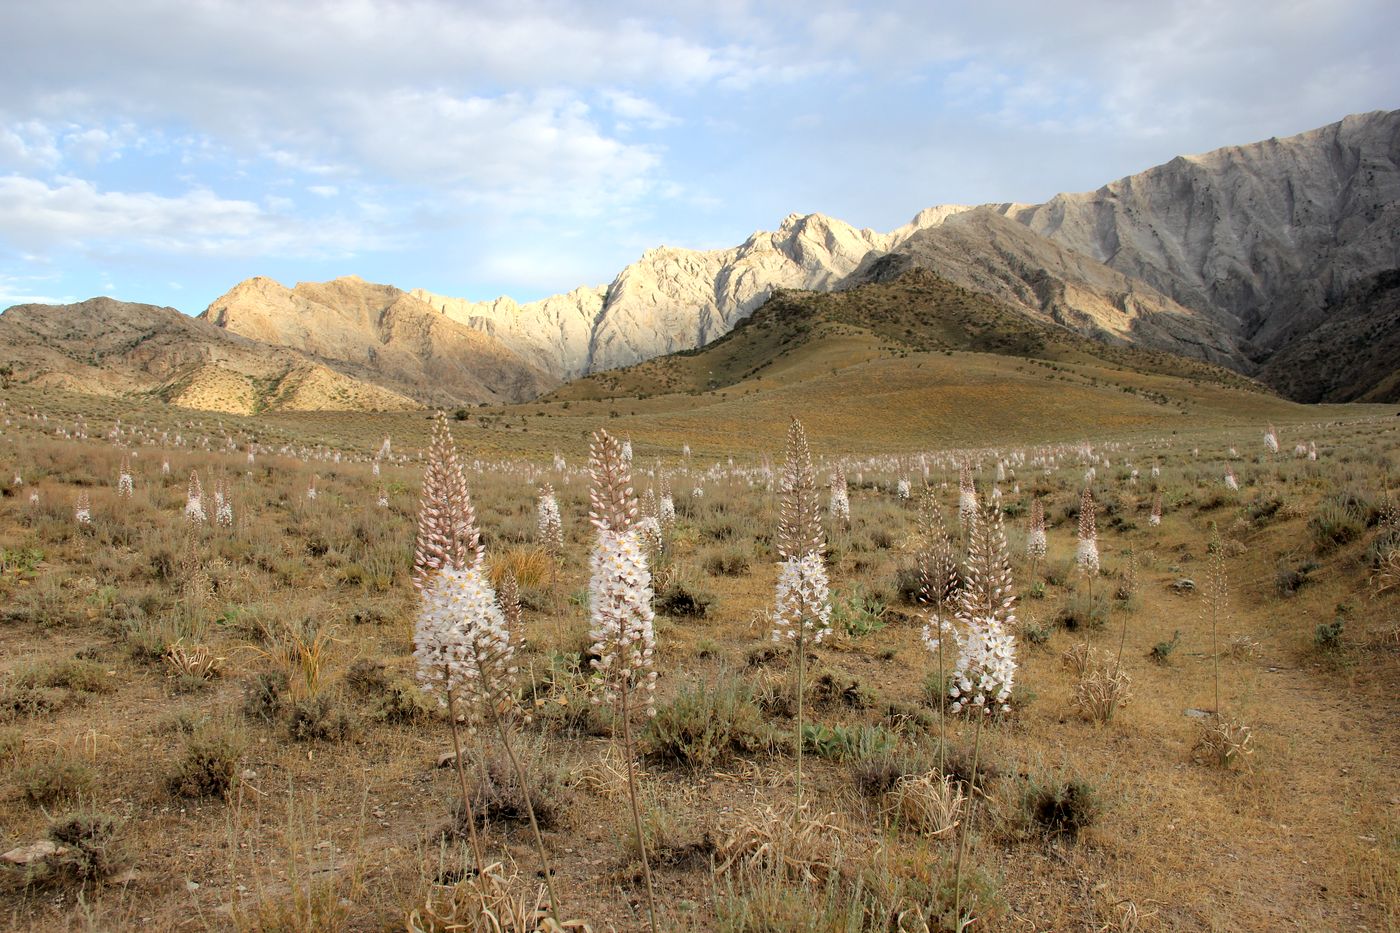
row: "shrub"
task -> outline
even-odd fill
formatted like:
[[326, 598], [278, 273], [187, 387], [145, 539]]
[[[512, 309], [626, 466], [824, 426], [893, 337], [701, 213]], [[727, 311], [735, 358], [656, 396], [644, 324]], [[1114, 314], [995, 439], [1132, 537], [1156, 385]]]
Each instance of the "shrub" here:
[[275, 670], [257, 673], [245, 687], [243, 712], [250, 717], [272, 722], [279, 720], [285, 714], [287, 701], [288, 679], [284, 671]]
[[773, 738], [749, 688], [736, 678], [724, 677], [712, 688], [705, 684], [684, 687], [672, 701], [659, 706], [648, 724], [643, 742], [649, 756], [661, 762], [703, 770], [732, 755], [749, 755], [771, 749]]
[[886, 801], [885, 811], [887, 816], [900, 827], [931, 836], [947, 835], [961, 822], [967, 799], [960, 782], [945, 775], [941, 776], [931, 771], [924, 774], [900, 777]]
[[841, 725], [830, 726], [818, 723], [806, 723], [803, 728], [804, 747], [820, 757], [839, 761], [854, 760], [860, 761], [887, 755], [898, 745], [898, 736], [880, 726], [861, 725], [853, 727]]
[[705, 572], [712, 576], [739, 576], [746, 575], [750, 569], [750, 558], [748, 553], [743, 549], [735, 547], [710, 550], [702, 561], [702, 566]]
[[1275, 590], [1281, 596], [1288, 596], [1295, 593], [1310, 581], [1310, 573], [1318, 568], [1318, 564], [1310, 559], [1294, 565], [1287, 561], [1280, 561], [1275, 576]]
[[883, 629], [886, 624], [885, 619], [887, 608], [878, 596], [869, 593], [857, 584], [844, 597], [838, 595], [832, 602], [831, 623], [833, 628], [853, 637], [861, 637]]
[[13, 683], [22, 687], [55, 688], [65, 688], [84, 693], [108, 693], [114, 689], [111, 678], [103, 667], [91, 660], [74, 658], [67, 660], [23, 668], [14, 675]]
[[1151, 660], [1160, 665], [1167, 664], [1171, 655], [1179, 645], [1181, 634], [1180, 630], [1176, 630], [1169, 641], [1161, 641], [1154, 645], [1149, 654]]
[[[577, 803], [577, 797], [569, 781], [567, 766], [557, 758], [547, 757], [539, 746], [514, 748], [520, 760], [528, 784], [529, 800], [541, 829], [568, 827]], [[528, 823], [526, 798], [513, 767], [502, 753], [494, 753], [477, 772], [476, 782], [471, 791], [471, 810], [479, 826], [494, 822], [516, 825]], [[467, 836], [466, 820], [459, 798], [454, 805], [450, 833]]]
[[654, 596], [653, 609], [663, 614], [675, 617], [704, 617], [712, 600], [710, 596], [696, 592], [680, 580], [673, 580]]
[[922, 592], [922, 579], [917, 566], [902, 566], [896, 570], [893, 583], [893, 588], [897, 597], [901, 602], [912, 605], [918, 605]]
[[1366, 520], [1353, 496], [1330, 496], [1323, 501], [1308, 522], [1307, 528], [1315, 549], [1320, 554], [1326, 553], [1359, 537], [1366, 526]]
[[167, 787], [172, 795], [185, 798], [226, 797], [235, 785], [238, 775], [237, 764], [242, 751], [242, 744], [238, 737], [226, 730], [209, 730], [194, 736], [187, 742], [183, 756], [175, 772], [167, 778]]
[[1039, 779], [1033, 777], [1026, 780], [1022, 796], [1022, 806], [1030, 826], [1046, 836], [1077, 839], [1081, 832], [1094, 824], [1100, 813], [1100, 806], [1095, 788], [1082, 780]]
[[292, 704], [288, 716], [288, 734], [293, 741], [343, 741], [351, 738], [357, 728], [354, 716], [342, 707], [336, 696], [327, 692], [296, 701]]
[[96, 774], [88, 763], [66, 752], [60, 752], [47, 759], [38, 761], [21, 768], [15, 776], [15, 782], [26, 800], [35, 805], [46, 806], [90, 792], [96, 784]]
[[1086, 592], [1079, 591], [1070, 595], [1061, 606], [1056, 619], [1057, 623], [1069, 631], [1078, 631], [1082, 629], [1098, 629], [1106, 625], [1109, 619], [1110, 603], [1108, 593], [1100, 592], [1091, 596]]
[[23, 883], [30, 885], [87, 884], [108, 877], [127, 863], [127, 855], [123, 840], [123, 824], [118, 818], [92, 810], [79, 810], [57, 818], [49, 824], [46, 836], [58, 848], [53, 856], [31, 864], [24, 869]]
[[926, 773], [932, 770], [932, 765], [925, 757], [892, 750], [886, 753], [872, 755], [855, 764], [852, 774], [856, 788], [863, 796], [876, 798], [892, 791], [901, 779]]
[[1343, 637], [1345, 626], [1345, 621], [1341, 616], [1337, 616], [1332, 622], [1318, 624], [1314, 633], [1314, 644], [1320, 650], [1326, 652], [1339, 651], [1343, 644]]

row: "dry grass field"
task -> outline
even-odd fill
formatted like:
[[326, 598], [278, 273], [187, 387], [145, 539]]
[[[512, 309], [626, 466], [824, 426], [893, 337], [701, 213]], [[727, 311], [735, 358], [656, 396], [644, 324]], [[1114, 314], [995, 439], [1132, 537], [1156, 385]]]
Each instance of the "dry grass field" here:
[[[657, 716], [634, 719], [639, 805], [661, 929], [745, 931], [958, 930], [1151, 931], [1394, 930], [1400, 918], [1400, 421], [1393, 406], [1306, 408], [1242, 387], [1118, 367], [1102, 359], [1047, 360], [905, 347], [850, 329], [784, 357], [755, 356], [709, 386], [712, 368], [652, 384], [576, 387], [531, 405], [461, 411], [453, 421], [494, 583], [515, 577], [523, 606], [514, 734], [552, 868], [561, 917], [600, 930], [648, 930], [646, 890], [616, 727], [589, 667], [588, 439], [599, 427], [632, 441], [636, 493], [673, 496], [676, 514], [654, 549]], [[487, 930], [463, 905], [482, 888], [469, 851], [448, 717], [414, 682], [413, 633], [422, 598], [410, 580], [429, 414], [216, 416], [139, 403], [17, 390], [6, 393], [0, 464], [0, 852], [51, 841], [51, 854], [0, 873], [0, 923], [15, 930]], [[959, 468], [967, 464], [983, 499], [998, 489], [1014, 579], [1017, 676], [1008, 713], [979, 719], [947, 712], [937, 657], [925, 647], [915, 565], [929, 534], [921, 499], [936, 500], [958, 536]], [[839, 464], [850, 486], [850, 526], [826, 515], [833, 632], [804, 661], [803, 808], [794, 810], [797, 685], [793, 652], [772, 640], [782, 438], [794, 414], [808, 427], [824, 509], [829, 475]], [[492, 729], [465, 733], [465, 776], [500, 893], [534, 909], [541, 875], [521, 792]], [[1099, 573], [1075, 569], [1076, 525], [1086, 484], [1097, 502]], [[565, 541], [555, 554], [538, 536], [537, 497], [544, 482], [557, 491]], [[1247, 727], [1248, 744], [1222, 761], [1200, 744], [1218, 718]], [[1033, 498], [1043, 503], [1049, 550], [1031, 561], [1025, 537]], [[1107, 718], [1090, 682], [1111, 670], [1120, 691]], [[207, 522], [186, 518], [190, 472], [199, 473]], [[215, 521], [214, 489], [225, 490], [232, 524]], [[118, 495], [122, 458], [129, 456], [133, 493]], [[374, 474], [373, 454], [388, 435], [393, 449]], [[1279, 428], [1280, 454], [1263, 446], [1268, 424]], [[550, 929], [542, 918], [502, 929]]]

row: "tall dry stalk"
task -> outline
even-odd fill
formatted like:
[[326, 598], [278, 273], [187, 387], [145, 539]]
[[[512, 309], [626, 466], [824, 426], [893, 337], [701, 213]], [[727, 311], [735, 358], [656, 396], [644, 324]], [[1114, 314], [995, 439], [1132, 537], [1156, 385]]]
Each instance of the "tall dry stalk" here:
[[917, 558], [920, 590], [918, 599], [929, 609], [928, 620], [922, 633], [926, 645], [937, 657], [938, 677], [940, 756], [940, 773], [946, 773], [947, 738], [946, 729], [947, 670], [946, 643], [949, 636], [955, 634], [947, 610], [955, 604], [960, 582], [960, 575], [954, 546], [935, 495], [931, 489], [926, 488], [921, 510], [922, 540]]
[[475, 525], [475, 516], [466, 481], [449, 428], [446, 413], [439, 411], [434, 424], [421, 495], [414, 554], [413, 582], [421, 590], [436, 571], [446, 568], [460, 568], [481, 563], [483, 553], [481, 541]]
[[775, 627], [772, 636], [776, 642], [785, 638], [793, 642], [797, 663], [796, 803], [800, 811], [802, 794], [805, 697], [805, 658], [809, 645], [819, 643], [829, 630], [830, 608], [828, 584], [822, 553], [825, 540], [810, 449], [800, 422], [794, 418], [788, 430], [786, 462], [781, 480], [782, 489], [776, 543], [781, 562], [776, 591]]
[[638, 514], [637, 501], [631, 478], [630, 463], [617, 439], [600, 429], [594, 436], [590, 452], [590, 520], [598, 535], [591, 561], [590, 596], [592, 650], [598, 657], [592, 662], [604, 686], [600, 700], [614, 701], [622, 725], [630, 807], [646, 885], [649, 921], [653, 933], [659, 931], [653, 882], [638, 802], [635, 755], [631, 723], [633, 705], [638, 702], [651, 714], [655, 684], [653, 615], [651, 577], [637, 525]]

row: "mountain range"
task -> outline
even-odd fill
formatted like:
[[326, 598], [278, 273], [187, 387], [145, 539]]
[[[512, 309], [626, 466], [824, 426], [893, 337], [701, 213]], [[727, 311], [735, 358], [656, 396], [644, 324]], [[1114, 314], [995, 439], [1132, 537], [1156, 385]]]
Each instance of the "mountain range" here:
[[506, 297], [480, 302], [347, 278], [285, 287], [261, 276], [239, 283], [195, 319], [171, 309], [99, 299], [67, 306], [20, 305], [0, 314], [0, 349], [20, 380], [107, 394], [148, 393], [180, 405], [244, 412], [274, 409], [381, 409], [527, 401], [570, 380], [711, 344], [779, 293], [846, 291], [927, 273], [1031, 321], [1113, 346], [1162, 351], [1228, 368], [1302, 401], [1400, 401], [1400, 111], [1362, 113], [1299, 135], [1181, 157], [1087, 193], [1058, 195], [1043, 204], [943, 205], [922, 210], [907, 224], [887, 233], [858, 228], [822, 214], [790, 215], [772, 232], [758, 232], [730, 249], [703, 251], [664, 246], [649, 250], [605, 286], [585, 287], [522, 305]]

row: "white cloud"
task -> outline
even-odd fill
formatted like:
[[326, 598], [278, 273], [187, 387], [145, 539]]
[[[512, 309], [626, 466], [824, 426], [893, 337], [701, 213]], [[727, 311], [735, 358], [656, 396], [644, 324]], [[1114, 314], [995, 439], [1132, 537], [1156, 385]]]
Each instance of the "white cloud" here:
[[669, 113], [650, 100], [622, 90], [611, 90], [604, 93], [604, 98], [612, 112], [618, 119], [618, 129], [629, 128], [633, 123], [648, 129], [660, 129], [676, 125], [680, 122], [678, 118]]
[[338, 218], [299, 219], [278, 214], [249, 201], [223, 198], [201, 188], [174, 197], [145, 192], [102, 192], [89, 181], [64, 177], [51, 185], [43, 181], [13, 175], [0, 178], [0, 237], [26, 249], [41, 247], [117, 248], [119, 252], [137, 246], [162, 253], [212, 255], [265, 255], [322, 256], [349, 255], [362, 250], [385, 245], [384, 240]]

